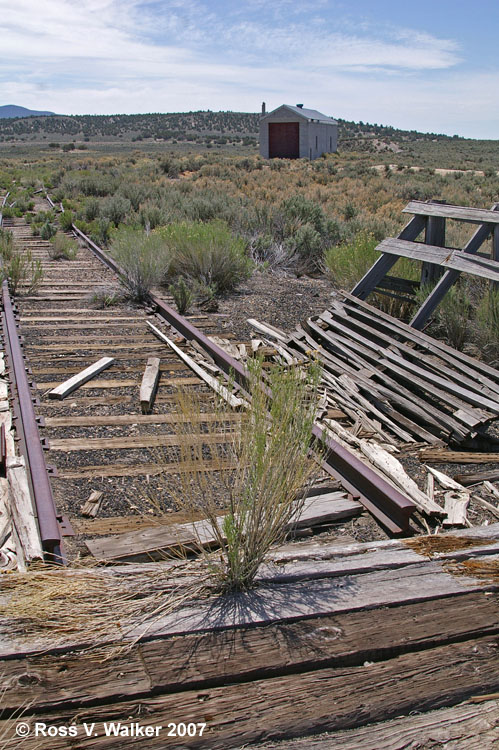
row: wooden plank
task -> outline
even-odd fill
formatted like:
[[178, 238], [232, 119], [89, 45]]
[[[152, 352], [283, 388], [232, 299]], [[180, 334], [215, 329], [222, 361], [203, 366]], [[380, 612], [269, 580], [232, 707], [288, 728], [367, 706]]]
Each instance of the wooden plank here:
[[[42, 655], [2, 661], [5, 690], [2, 699], [3, 710], [15, 709], [21, 702], [33, 711], [56, 709], [75, 703], [80, 707], [94, 700], [101, 701], [119, 697], [150, 693], [152, 689], [173, 692], [203, 683], [211, 685], [240, 682], [245, 679], [277, 675], [292, 666], [303, 670], [347, 665], [361, 665], [375, 656], [377, 660], [412, 650], [443, 645], [454, 640], [469, 639], [498, 632], [498, 606], [496, 601], [481, 594], [467, 594], [455, 599], [442, 599], [435, 608], [435, 600], [412, 605], [376, 610], [376, 640], [366, 645], [365, 632], [371, 628], [372, 611], [348, 613], [333, 617], [312, 618], [294, 623], [216, 633], [189, 635], [172, 639], [161, 639], [139, 644], [107, 661], [88, 651], [70, 654]], [[19, 678], [27, 673], [38, 677], [30, 681]], [[61, 669], [67, 678], [61, 683]]]
[[382, 241], [376, 248], [381, 253], [410, 258], [435, 264], [495, 281], [499, 281], [499, 262], [480, 256], [470, 255], [456, 249], [442, 248], [438, 246], [400, 240], [396, 238], [390, 238]]
[[487, 463], [499, 463], [499, 452], [493, 453], [486, 453], [443, 450], [436, 448], [424, 449], [420, 451], [419, 456], [420, 461], [436, 463], [468, 463], [472, 464]]
[[447, 204], [431, 203], [416, 200], [412, 200], [402, 211], [404, 213], [409, 213], [420, 216], [449, 218], [471, 223], [482, 224], [486, 223], [495, 224], [499, 224], [499, 214], [493, 212], [492, 210], [466, 207]]
[[466, 513], [470, 500], [470, 495], [466, 492], [458, 492], [454, 490], [445, 493], [445, 512], [447, 516], [443, 521], [443, 526], [460, 526], [464, 527], [468, 525]]
[[68, 438], [64, 439], [50, 438], [49, 447], [51, 451], [58, 451], [67, 452], [82, 451], [130, 449], [165, 446], [194, 445], [204, 445], [223, 444], [231, 441], [231, 432], [223, 432], [221, 433], [210, 433], [199, 435], [177, 435], [173, 434], [153, 435], [136, 435], [112, 438]]
[[[150, 559], [160, 559], [173, 550], [182, 549], [199, 550], [201, 546], [211, 547], [216, 544], [216, 537], [211, 524], [203, 519], [192, 523], [172, 525], [168, 528], [156, 527], [112, 537], [87, 540], [86, 545], [94, 557], [99, 561]], [[294, 527], [305, 527], [334, 522], [357, 515], [363, 510], [359, 503], [347, 498], [343, 492], [308, 497], [304, 502], [302, 512], [298, 520], [288, 525], [290, 530]], [[223, 524], [223, 515], [216, 519], [219, 526]]]
[[181, 464], [175, 463], [160, 465], [156, 462], [152, 463], [142, 463], [138, 465], [130, 464], [107, 464], [80, 466], [74, 469], [58, 468], [58, 479], [96, 479], [106, 477], [113, 477], [156, 476], [162, 474], [166, 475], [186, 473], [197, 469], [205, 472], [230, 470], [235, 468], [233, 462], [213, 459], [205, 461], [202, 465], [198, 462], [190, 464]]
[[380, 446], [365, 440], [360, 440], [360, 449], [372, 463], [394, 482], [397, 487], [406, 493], [421, 511], [430, 515], [444, 515], [444, 509], [421, 491], [416, 483], [405, 471], [402, 465], [398, 459]]
[[148, 358], [144, 374], [141, 383], [139, 396], [141, 407], [142, 414], [147, 414], [151, 412], [158, 385], [160, 374], [160, 359], [155, 357]]
[[468, 474], [461, 474], [454, 476], [454, 479], [461, 484], [465, 486], [469, 486], [475, 484], [485, 481], [499, 481], [499, 468], [496, 470], [489, 470], [481, 472], [477, 472]]
[[216, 413], [204, 412], [187, 416], [180, 413], [156, 414], [146, 415], [142, 414], [110, 415], [79, 415], [63, 417], [44, 417], [46, 427], [89, 427], [107, 425], [116, 426], [123, 425], [156, 424], [179, 424], [187, 422], [211, 423], [216, 422], [223, 423], [240, 422], [241, 416], [237, 413], [228, 413], [222, 416]]
[[54, 399], [63, 399], [68, 395], [101, 372], [109, 367], [115, 360], [111, 357], [103, 357], [95, 363], [66, 381], [49, 392], [48, 397]]
[[[167, 727], [169, 722], [202, 722], [208, 724], [203, 737], [182, 738], [182, 747], [218, 750], [243, 746], [261, 740], [278, 739], [315, 732], [351, 727], [388, 719], [413, 712], [438, 708], [462, 701], [476, 694], [496, 692], [499, 683], [497, 673], [496, 639], [489, 637], [443, 646], [357, 667], [317, 670], [230, 686], [216, 687], [202, 692], [194, 690], [96, 706], [79, 713], [79, 721], [93, 721], [94, 736], [85, 737], [85, 748], [117, 748], [116, 737], [106, 737], [104, 721], [121, 720], [125, 727], [135, 718], [142, 724]], [[159, 733], [146, 741], [148, 750], [179, 746], [178, 738]], [[47, 725], [69, 724], [74, 715], [74, 707], [44, 714]], [[75, 744], [72, 738], [51, 738], [50, 750], [68, 749]], [[143, 737], [131, 736], [126, 739], [127, 747], [144, 747]], [[28, 749], [36, 747], [38, 740], [29, 738], [24, 745]]]
[[97, 514], [101, 506], [103, 497], [103, 491], [93, 491], [85, 503], [81, 506], [80, 510], [80, 514], [85, 517], [94, 518]]
[[342, 730], [322, 735], [263, 745], [253, 745], [254, 750], [333, 750], [372, 750], [381, 748], [385, 750], [403, 750], [407, 748], [428, 748], [439, 746], [448, 750], [482, 750], [495, 747], [499, 742], [499, 700], [488, 700], [480, 704], [468, 703], [414, 715], [406, 716], [352, 730]]
[[[445, 247], [445, 218], [440, 217], [431, 216], [427, 218], [427, 224], [425, 234], [425, 244], [442, 247]], [[433, 284], [441, 277], [444, 271], [440, 266], [430, 263], [423, 263], [422, 266], [420, 280], [420, 288]]]
[[44, 556], [38, 526], [29, 488], [24, 456], [16, 456], [8, 460], [7, 477], [10, 488], [10, 514], [22, 549], [24, 560], [28, 563], [43, 560]]
[[[81, 389], [105, 389], [116, 388], [135, 387], [139, 384], [137, 379], [100, 379], [80, 385]], [[162, 386], [172, 386], [195, 385], [201, 385], [199, 377], [180, 377], [178, 378], [170, 378], [160, 385]], [[38, 389], [51, 389], [57, 386], [57, 381], [51, 381], [49, 382], [38, 382]]]

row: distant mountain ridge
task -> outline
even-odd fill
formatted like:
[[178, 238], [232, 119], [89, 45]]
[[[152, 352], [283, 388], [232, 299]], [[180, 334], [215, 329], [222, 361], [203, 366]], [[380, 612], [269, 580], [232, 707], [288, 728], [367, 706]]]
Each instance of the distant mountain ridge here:
[[35, 116], [50, 116], [55, 114], [54, 112], [46, 111], [39, 111], [31, 110], [21, 106], [13, 105], [5, 105], [0, 107], [0, 118], [19, 118]]

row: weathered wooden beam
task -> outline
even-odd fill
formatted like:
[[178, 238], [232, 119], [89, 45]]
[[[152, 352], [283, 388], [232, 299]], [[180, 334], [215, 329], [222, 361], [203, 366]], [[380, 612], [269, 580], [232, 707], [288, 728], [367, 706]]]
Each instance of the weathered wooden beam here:
[[140, 395], [139, 395], [142, 413], [147, 415], [151, 412], [158, 385], [160, 374], [160, 359], [155, 357], [148, 358], [145, 370], [140, 387]]
[[[428, 216], [427, 221], [425, 235], [425, 244], [442, 247], [445, 246], [445, 217]], [[443, 269], [436, 264], [424, 262], [422, 265], [420, 283], [421, 288], [435, 283], [443, 275]]]
[[461, 221], [479, 224], [489, 223], [492, 224], [499, 224], [499, 214], [495, 213], [491, 210], [450, 205], [445, 203], [427, 202], [414, 200], [409, 202], [402, 212], [427, 217], [437, 217], [455, 219]]
[[422, 462], [447, 463], [468, 463], [472, 464], [487, 463], [499, 463], [499, 452], [493, 453], [473, 452], [457, 451], [441, 450], [437, 448], [420, 450], [419, 457]]
[[107, 368], [114, 362], [114, 359], [110, 357], [103, 357], [95, 363], [55, 388], [49, 392], [48, 397], [54, 399], [62, 399], [71, 393], [85, 383]]
[[388, 238], [380, 243], [376, 249], [383, 253], [400, 257], [405, 257], [428, 262], [495, 281], [499, 281], [499, 262], [485, 257], [470, 254], [456, 249], [439, 247], [422, 243], [403, 241], [397, 238]]

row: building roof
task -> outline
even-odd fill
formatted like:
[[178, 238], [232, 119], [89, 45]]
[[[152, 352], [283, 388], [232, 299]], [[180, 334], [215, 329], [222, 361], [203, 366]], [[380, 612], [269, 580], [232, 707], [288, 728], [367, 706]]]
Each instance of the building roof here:
[[313, 120], [330, 124], [337, 124], [337, 121], [330, 117], [316, 110], [290, 105], [284, 104], [263, 116], [262, 119], [269, 117], [281, 109], [285, 108], [293, 112], [294, 115], [301, 117], [309, 121], [313, 121]]

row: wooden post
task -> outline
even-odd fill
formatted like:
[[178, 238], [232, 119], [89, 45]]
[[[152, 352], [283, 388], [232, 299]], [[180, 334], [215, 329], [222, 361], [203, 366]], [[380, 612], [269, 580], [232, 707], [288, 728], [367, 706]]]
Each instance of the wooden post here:
[[[499, 225], [495, 225], [492, 235], [492, 259], [499, 262]], [[491, 281], [490, 283], [492, 291], [499, 293], [499, 282]]]
[[[445, 246], [445, 218], [441, 217], [427, 217], [425, 237], [425, 244], [443, 247]], [[423, 262], [421, 274], [421, 287], [432, 285], [443, 275], [444, 271], [442, 267], [428, 262]]]

